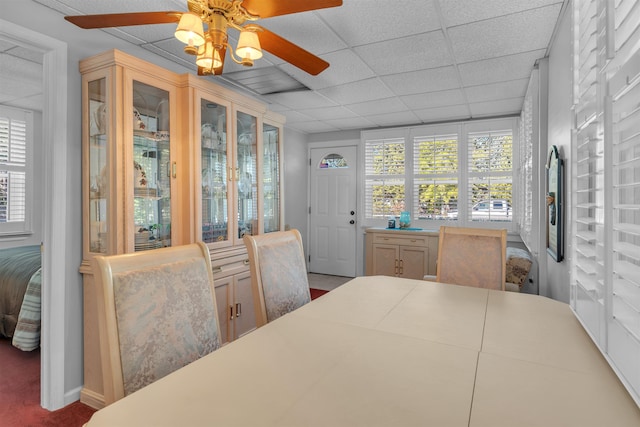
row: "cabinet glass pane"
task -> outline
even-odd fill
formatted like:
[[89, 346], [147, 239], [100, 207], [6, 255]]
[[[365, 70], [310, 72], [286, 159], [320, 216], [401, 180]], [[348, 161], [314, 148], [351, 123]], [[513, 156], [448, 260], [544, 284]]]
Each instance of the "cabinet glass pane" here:
[[169, 92], [139, 82], [133, 81], [133, 152], [134, 168], [133, 173], [134, 199], [135, 251], [153, 249], [171, 245], [171, 195], [170, 182], [171, 176], [169, 110]]
[[108, 178], [107, 169], [107, 140], [108, 134], [106, 92], [106, 79], [102, 78], [88, 83], [89, 101], [88, 127], [89, 131], [89, 244], [90, 252], [101, 253], [107, 253], [107, 226], [108, 222], [107, 213]]
[[209, 243], [229, 240], [227, 188], [227, 138], [226, 119], [227, 111], [226, 107], [207, 100], [201, 99], [201, 130], [202, 204], [202, 242]]
[[241, 112], [237, 112], [237, 174], [236, 178], [237, 182], [238, 204], [238, 239], [247, 234], [252, 235], [258, 232], [257, 227], [257, 194], [256, 187], [257, 179], [256, 175], [257, 131], [257, 118], [248, 114]]
[[276, 231], [280, 230], [280, 191], [279, 146], [279, 128], [264, 123], [263, 130], [263, 196], [264, 228], [265, 233]]

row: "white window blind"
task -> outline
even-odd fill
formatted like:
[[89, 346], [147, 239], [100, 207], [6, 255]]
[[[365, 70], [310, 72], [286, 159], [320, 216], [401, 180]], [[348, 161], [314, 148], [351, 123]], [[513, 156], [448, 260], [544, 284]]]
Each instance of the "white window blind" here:
[[593, 1], [574, 2], [574, 95], [576, 119], [574, 159], [575, 181], [573, 212], [575, 219], [571, 300], [572, 307], [636, 401], [640, 405], [640, 4], [637, 0]]
[[7, 227], [6, 223], [24, 223], [26, 218], [26, 199], [27, 193], [26, 170], [26, 164], [28, 133], [28, 120], [30, 116], [28, 113], [4, 107], [0, 111], [0, 224], [5, 224], [4, 231], [13, 227]]
[[405, 210], [405, 138], [391, 138], [387, 139], [366, 140], [365, 145], [365, 210], [367, 218], [383, 218], [390, 215], [398, 215]]
[[512, 204], [513, 200], [513, 141], [512, 130], [498, 130], [490, 132], [473, 132], [468, 134], [468, 200], [471, 208], [468, 212], [468, 219], [475, 222], [480, 221], [490, 221], [511, 222], [513, 218]]
[[413, 139], [414, 178], [413, 185], [414, 208], [413, 217], [421, 219], [447, 219], [449, 213], [457, 210], [458, 192], [458, 138], [456, 133], [447, 135], [421, 136]]

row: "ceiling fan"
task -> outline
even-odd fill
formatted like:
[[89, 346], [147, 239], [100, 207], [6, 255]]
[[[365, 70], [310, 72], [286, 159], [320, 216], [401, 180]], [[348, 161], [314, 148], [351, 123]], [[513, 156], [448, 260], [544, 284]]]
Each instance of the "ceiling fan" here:
[[[143, 12], [90, 15], [66, 16], [66, 20], [82, 28], [88, 29], [127, 26], [169, 23], [179, 23], [174, 36], [186, 45], [183, 51], [195, 56], [199, 75], [221, 75], [228, 47], [231, 59], [245, 66], [252, 66], [255, 59], [261, 58], [263, 49], [312, 75], [317, 75], [328, 67], [329, 63], [261, 26], [253, 23], [259, 19], [325, 8], [341, 6], [343, 0], [186, 0], [189, 12], [173, 11]], [[241, 32], [235, 52], [229, 47], [227, 31], [231, 27]]]

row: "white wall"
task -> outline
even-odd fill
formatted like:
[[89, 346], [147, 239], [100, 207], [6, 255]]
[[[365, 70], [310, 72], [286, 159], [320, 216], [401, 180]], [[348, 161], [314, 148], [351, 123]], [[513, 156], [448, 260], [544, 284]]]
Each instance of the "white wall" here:
[[306, 135], [285, 127], [284, 133], [283, 160], [283, 182], [285, 202], [285, 228], [298, 229], [302, 236], [305, 253], [308, 254], [307, 236], [308, 200], [307, 202], [308, 182], [308, 151]]
[[563, 302], [569, 303], [570, 246], [571, 202], [571, 171], [572, 81], [571, 23], [571, 8], [567, 6], [567, 11], [561, 19], [549, 56], [548, 69], [548, 146], [554, 145], [558, 147], [560, 157], [564, 159], [565, 165], [565, 178], [564, 231], [565, 242], [564, 247], [565, 259], [559, 263], [541, 250], [541, 256], [546, 256], [546, 272], [541, 270], [540, 274], [546, 274], [546, 286], [539, 290], [541, 294]]

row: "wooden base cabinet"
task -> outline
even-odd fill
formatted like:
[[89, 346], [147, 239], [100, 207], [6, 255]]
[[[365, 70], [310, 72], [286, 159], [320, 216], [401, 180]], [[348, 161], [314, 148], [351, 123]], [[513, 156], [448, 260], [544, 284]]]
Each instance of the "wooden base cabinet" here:
[[383, 275], [417, 279], [421, 279], [426, 275], [435, 275], [438, 241], [438, 231], [405, 231], [374, 228], [366, 229], [366, 262], [365, 275]]

